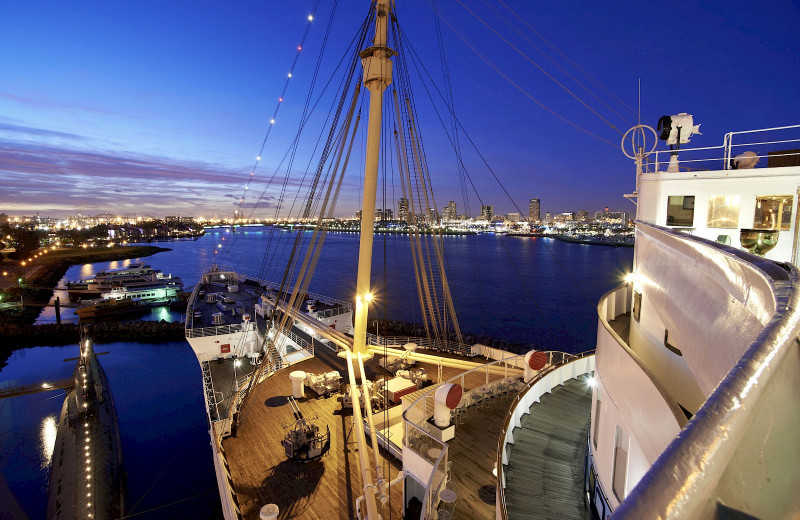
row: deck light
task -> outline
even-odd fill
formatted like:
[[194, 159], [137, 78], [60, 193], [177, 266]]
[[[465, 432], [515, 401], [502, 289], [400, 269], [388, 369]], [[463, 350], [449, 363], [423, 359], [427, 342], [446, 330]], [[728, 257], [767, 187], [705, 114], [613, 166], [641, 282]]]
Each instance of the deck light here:
[[592, 377], [587, 380], [588, 387], [595, 388], [597, 385], [598, 384], [596, 378]]
[[313, 15], [309, 14], [307, 18], [309, 22], [310, 21], [313, 21]]
[[629, 284], [634, 282], [635, 280], [635, 273], [630, 272], [632, 273], [627, 273], [624, 278], [626, 284]]

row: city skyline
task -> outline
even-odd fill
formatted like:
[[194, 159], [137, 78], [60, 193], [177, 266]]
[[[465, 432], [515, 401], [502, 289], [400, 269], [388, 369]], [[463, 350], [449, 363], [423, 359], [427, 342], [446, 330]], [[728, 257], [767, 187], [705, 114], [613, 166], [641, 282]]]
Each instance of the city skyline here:
[[[0, 8], [2, 55], [0, 66], [0, 212], [57, 216], [100, 213], [112, 208], [122, 213], [229, 215], [247, 180], [302, 32], [310, 24], [307, 49], [321, 42], [331, 10], [325, 5], [312, 23], [306, 20], [313, 5], [227, 6], [162, 6], [147, 8], [89, 2], [77, 5], [6, 4]], [[465, 205], [455, 159], [429, 155], [432, 178], [442, 201], [456, 200], [463, 213], [477, 214], [481, 205], [492, 205], [497, 214], [528, 213], [528, 198], [539, 196], [550, 213], [607, 207], [632, 213], [634, 206], [621, 197], [633, 190], [633, 164], [618, 151], [619, 133], [634, 123], [641, 79], [642, 121], [654, 127], [659, 116], [686, 111], [694, 114], [704, 134], [693, 139], [693, 146], [718, 146], [725, 132], [797, 123], [800, 113], [792, 92], [800, 77], [794, 33], [800, 24], [796, 5], [776, 1], [755, 14], [741, 4], [676, 5], [667, 16], [659, 7], [629, 3], [648, 24], [629, 24], [625, 5], [613, 10], [591, 3], [579, 6], [511, 4], [509, 12], [482, 7], [473, 15], [458, 3], [440, 4], [443, 35], [451, 76], [467, 80], [452, 83], [455, 109], [464, 127], [515, 199], [515, 208], [495, 185], [483, 184]], [[397, 14], [415, 45], [436, 50], [430, 5], [401, 3]], [[335, 15], [330, 46], [343, 46], [364, 9]], [[343, 197], [336, 215], [351, 215], [358, 206], [359, 158], [344, 183], [357, 194]], [[280, 123], [291, 118], [289, 99], [276, 127], [276, 145], [263, 159], [277, 169], [280, 140], [292, 137]], [[587, 93], [560, 72], [565, 69], [578, 78], [582, 69], [604, 85]], [[310, 77], [317, 56], [300, 54], [295, 72], [300, 82]], [[545, 69], [604, 117], [598, 118], [536, 68]], [[252, 197], [244, 207], [262, 216], [274, 206], [273, 198], [255, 203]], [[501, 29], [521, 55], [480, 22]], [[254, 192], [271, 171], [265, 166], [255, 177]], [[437, 152], [448, 144], [440, 136], [428, 149]], [[474, 156], [465, 160], [470, 169], [483, 167]], [[655, 38], [661, 27], [670, 27], [669, 38]], [[428, 115], [425, 128], [440, 124]], [[518, 33], [502, 20], [516, 20]], [[305, 164], [295, 167], [300, 174], [313, 167]]]

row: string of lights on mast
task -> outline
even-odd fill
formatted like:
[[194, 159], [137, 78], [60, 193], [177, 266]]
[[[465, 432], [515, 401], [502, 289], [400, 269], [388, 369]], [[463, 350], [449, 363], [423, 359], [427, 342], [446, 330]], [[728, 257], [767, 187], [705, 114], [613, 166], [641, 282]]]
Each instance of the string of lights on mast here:
[[[293, 73], [303, 48], [314, 18], [313, 14], [308, 14], [306, 18], [307, 22], [301, 38], [296, 50], [292, 63], [272, 114], [269, 120], [266, 132], [261, 144], [259, 151], [251, 168], [241, 195], [237, 199], [238, 213], [241, 215], [248, 191], [253, 181], [260, 162], [273, 127], [276, 123], [279, 111], [284, 101], [289, 84], [293, 76]], [[214, 258], [219, 253], [222, 247], [220, 242], [214, 252]]]

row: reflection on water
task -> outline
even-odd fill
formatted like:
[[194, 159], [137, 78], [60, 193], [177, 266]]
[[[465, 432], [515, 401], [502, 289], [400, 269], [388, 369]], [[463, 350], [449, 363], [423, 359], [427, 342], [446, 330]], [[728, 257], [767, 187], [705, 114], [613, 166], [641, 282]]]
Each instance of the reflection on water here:
[[51, 462], [56, 440], [57, 430], [57, 426], [56, 417], [53, 415], [47, 415], [42, 421], [40, 429], [41, 468], [44, 469], [48, 468]]

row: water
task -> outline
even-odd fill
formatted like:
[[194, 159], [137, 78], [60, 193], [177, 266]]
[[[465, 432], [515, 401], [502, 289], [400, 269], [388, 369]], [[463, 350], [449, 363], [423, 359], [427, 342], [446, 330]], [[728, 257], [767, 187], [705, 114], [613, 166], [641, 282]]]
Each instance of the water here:
[[[503, 340], [577, 352], [593, 348], [597, 324], [596, 303], [602, 294], [619, 284], [632, 263], [632, 249], [579, 245], [541, 238], [521, 238], [490, 235], [444, 237], [449, 276], [462, 330]], [[118, 410], [123, 453], [128, 474], [128, 512], [139, 513], [156, 509], [140, 516], [148, 520], [181, 517], [216, 518], [219, 505], [204, 412], [199, 365], [186, 342], [158, 344], [116, 343], [97, 346], [97, 352], [108, 351], [100, 360], [105, 369]], [[58, 391], [0, 400], [0, 473], [31, 520], [44, 519], [50, 439], [63, 399]], [[266, 242], [281, 243], [271, 263], [283, 266], [296, 234], [267, 227], [243, 228], [234, 234], [225, 228], [209, 230], [200, 240], [157, 243], [173, 250], [143, 259], [160, 270], [181, 277], [188, 289], [210, 265], [219, 246], [218, 263], [233, 265], [242, 272], [279, 281], [283, 268], [262, 266]], [[373, 281], [377, 304], [369, 319], [384, 318], [420, 321], [407, 236], [399, 235], [376, 235]], [[330, 232], [309, 290], [352, 301], [355, 289], [358, 235]], [[15, 351], [0, 372], [0, 385], [31, 384], [67, 377], [75, 365], [62, 360], [76, 355], [77, 347], [37, 347]], [[79, 279], [102, 269], [124, 267], [130, 260], [72, 266], [62, 281]], [[180, 313], [156, 307], [144, 319], [179, 321]], [[39, 319], [53, 322], [53, 309], [46, 309]], [[199, 494], [194, 498], [160, 509], [156, 508]], [[62, 317], [70, 317], [71, 310], [63, 309]]]

